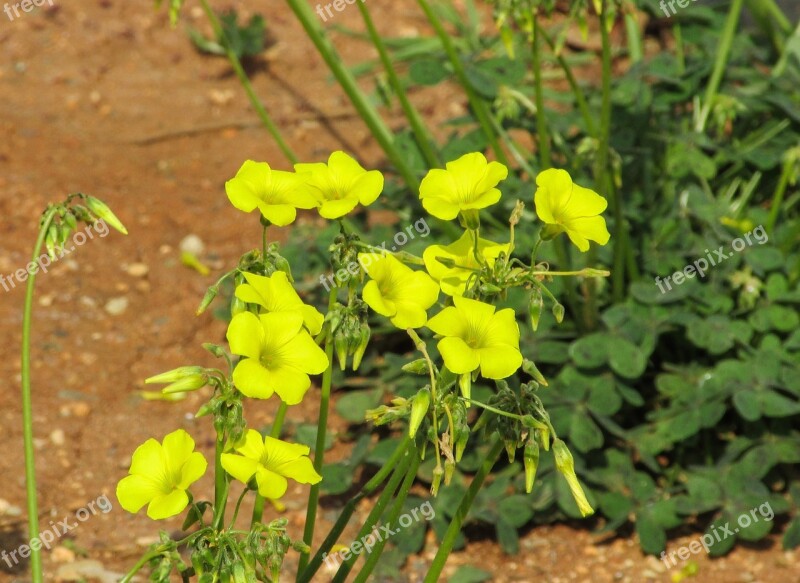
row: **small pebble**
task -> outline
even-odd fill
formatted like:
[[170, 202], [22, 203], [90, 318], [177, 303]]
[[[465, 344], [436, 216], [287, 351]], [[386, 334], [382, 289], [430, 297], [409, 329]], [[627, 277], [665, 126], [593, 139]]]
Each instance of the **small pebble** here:
[[120, 315], [126, 311], [129, 305], [129, 301], [127, 297], [121, 296], [122, 297], [113, 298], [108, 301], [105, 305], [104, 310], [111, 315]]
[[58, 546], [53, 549], [52, 554], [52, 560], [57, 563], [71, 563], [75, 561], [76, 556], [74, 552], [70, 549], [66, 547], [62, 546]]
[[191, 234], [183, 238], [179, 245], [180, 252], [190, 253], [197, 257], [201, 256], [205, 250], [205, 246], [202, 240], [197, 235]]
[[53, 444], [57, 446], [61, 446], [65, 444], [65, 434], [63, 430], [59, 429], [54, 429], [50, 434], [50, 439]]
[[149, 266], [143, 263], [138, 262], [130, 264], [127, 268], [126, 271], [130, 276], [135, 277], [143, 277], [147, 275], [149, 271]]

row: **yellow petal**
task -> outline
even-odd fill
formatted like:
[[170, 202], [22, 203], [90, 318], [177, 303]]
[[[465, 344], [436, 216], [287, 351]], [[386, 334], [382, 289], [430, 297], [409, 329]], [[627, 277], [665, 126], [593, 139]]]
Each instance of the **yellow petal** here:
[[272, 396], [274, 392], [274, 386], [272, 382], [272, 377], [267, 370], [257, 360], [251, 359], [246, 359], [239, 362], [236, 366], [233, 372], [233, 381], [235, 385], [244, 395], [254, 398], [266, 399]]
[[509, 377], [519, 369], [523, 362], [523, 358], [520, 351], [510, 346], [501, 346], [479, 348], [481, 375], [486, 378], [493, 379], [500, 379]]
[[462, 374], [470, 372], [478, 368], [480, 361], [480, 357], [478, 352], [470, 347], [459, 337], [445, 337], [439, 341], [437, 346], [448, 369], [457, 374]]
[[136, 474], [125, 477], [117, 484], [116, 493], [117, 498], [122, 508], [128, 512], [132, 513], [136, 513], [154, 498], [162, 493], [159, 487], [157, 480], [143, 475]]
[[283, 496], [288, 488], [288, 481], [282, 476], [267, 469], [262, 466], [257, 469], [256, 476], [256, 480], [258, 484], [258, 488], [259, 494], [268, 499], [277, 499]]
[[221, 464], [227, 473], [237, 480], [245, 484], [254, 476], [260, 464], [256, 460], [250, 459], [241, 455], [226, 453], [221, 454]]
[[459, 337], [466, 334], [467, 327], [466, 322], [461, 316], [455, 307], [449, 306], [428, 320], [427, 327], [435, 333], [441, 335]]
[[234, 316], [229, 325], [226, 336], [232, 353], [235, 354], [255, 359], [259, 358], [261, 353], [264, 334], [262, 325], [257, 316], [250, 312], [243, 312]]
[[168, 494], [162, 494], [154, 498], [148, 506], [147, 513], [148, 517], [154, 520], [158, 520], [168, 518], [179, 514], [185, 509], [189, 502], [188, 496], [185, 490], [180, 489], [176, 489]]

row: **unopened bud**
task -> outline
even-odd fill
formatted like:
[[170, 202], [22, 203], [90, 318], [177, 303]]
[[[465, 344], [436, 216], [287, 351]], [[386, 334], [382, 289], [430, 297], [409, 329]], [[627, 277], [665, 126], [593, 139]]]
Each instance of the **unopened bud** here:
[[539, 446], [535, 439], [529, 438], [525, 448], [523, 462], [524, 460], [525, 478], [526, 491], [529, 495], [532, 491], [539, 462]]
[[196, 315], [202, 314], [210, 305], [218, 294], [219, 290], [218, 286], [215, 285], [208, 288], [199, 306], [196, 311]]
[[523, 371], [529, 375], [538, 383], [543, 386], [549, 386], [546, 380], [533, 361], [525, 359], [522, 366]]
[[207, 384], [207, 377], [203, 374], [199, 374], [184, 378], [173, 383], [162, 389], [162, 393], [165, 394], [182, 393], [196, 390], [203, 387]]
[[49, 257], [52, 261], [56, 261], [56, 250], [58, 235], [58, 231], [55, 226], [56, 225], [51, 225], [48, 229], [45, 239], [45, 245]]
[[244, 312], [247, 311], [247, 304], [236, 296], [234, 295], [231, 299], [230, 307], [231, 315], [232, 317]]
[[371, 334], [369, 324], [363, 323], [360, 329], [360, 338], [359, 343], [353, 353], [353, 361], [352, 363], [353, 371], [356, 371], [359, 367], [366, 350], [369, 344]]
[[574, 471], [574, 461], [571, 453], [564, 442], [560, 439], [555, 439], [553, 443], [553, 451], [556, 468], [566, 479], [573, 497], [582, 516], [587, 516], [593, 514], [594, 510], [589, 503]]
[[532, 293], [529, 302], [529, 314], [533, 331], [537, 331], [544, 302], [542, 293], [539, 288], [535, 288]]
[[126, 236], [128, 233], [127, 229], [106, 204], [98, 199], [88, 195], [85, 200], [88, 208], [96, 217], [105, 222], [113, 228]]
[[349, 349], [349, 341], [345, 334], [340, 333], [335, 335], [334, 341], [335, 351], [339, 362], [340, 370], [345, 371]]
[[421, 375], [429, 374], [428, 365], [426, 359], [420, 358], [404, 365], [400, 368], [405, 372]]
[[513, 463], [515, 460], [517, 445], [516, 441], [506, 440], [504, 442], [504, 446], [508, 457], [509, 463]]
[[431, 486], [431, 492], [434, 497], [438, 496], [438, 492], [444, 473], [444, 471], [440, 465], [434, 468], [432, 474], [433, 476]]
[[412, 399], [411, 410], [409, 422], [409, 434], [411, 438], [414, 438], [422, 422], [425, 418], [430, 407], [431, 397], [430, 389], [422, 388]]
[[438, 262], [448, 268], [454, 268], [456, 264], [455, 261], [451, 258], [440, 256], [436, 256], [435, 259]]
[[289, 282], [294, 284], [294, 280], [291, 272], [291, 268], [289, 263], [287, 259], [281, 256], [278, 256], [274, 263], [276, 269], [285, 273]]
[[145, 384], [150, 384], [173, 383], [177, 381], [203, 373], [204, 369], [199, 366], [184, 366], [156, 375], [149, 377], [144, 380]]
[[557, 303], [552, 307], [552, 312], [556, 320], [559, 324], [563, 321], [565, 310], [563, 304]]
[[446, 486], [450, 484], [456, 467], [456, 463], [450, 460], [446, 460], [444, 466], [444, 482]]
[[[472, 385], [471, 373], [468, 372], [459, 376], [459, 385], [461, 392], [462, 396], [466, 399], [471, 399], [471, 383]], [[471, 404], [468, 400], [467, 407], [471, 406]]]

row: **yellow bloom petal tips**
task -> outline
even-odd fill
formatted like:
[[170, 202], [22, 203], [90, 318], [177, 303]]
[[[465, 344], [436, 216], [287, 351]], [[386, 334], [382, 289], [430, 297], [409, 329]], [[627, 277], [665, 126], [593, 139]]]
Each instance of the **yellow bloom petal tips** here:
[[303, 302], [290, 282], [285, 272], [276, 270], [270, 277], [244, 272], [243, 275], [247, 283], [237, 286], [235, 292], [236, 297], [245, 302], [255, 304], [263, 308], [266, 312], [279, 313], [297, 313], [302, 315], [304, 323], [310, 334], [315, 335], [320, 332], [324, 317], [317, 309]]
[[185, 430], [178, 430], [166, 435], [162, 443], [152, 438], [137, 448], [133, 455], [129, 475], [121, 480], [117, 485], [116, 494], [121, 505], [127, 512], [136, 513], [144, 506], [148, 506], [147, 515], [154, 520], [172, 517], [182, 512], [190, 502], [186, 490], [206, 472], [207, 462], [201, 453], [194, 452], [195, 442]]
[[280, 398], [288, 405], [299, 404], [311, 383], [309, 375], [322, 373], [328, 366], [328, 358], [303, 327], [303, 316], [293, 312], [267, 313], [257, 316], [250, 312], [242, 312], [233, 317], [228, 328], [227, 337], [232, 353], [245, 357], [238, 363], [233, 373], [233, 382], [244, 395], [255, 398], [267, 399], [277, 392]]
[[447, 368], [457, 374], [467, 374], [479, 368], [482, 376], [491, 379], [501, 379], [512, 375], [522, 364], [523, 359], [519, 349], [520, 333], [513, 310], [507, 308], [496, 312], [494, 306], [475, 300], [454, 296], [454, 305], [443, 310], [428, 321], [427, 328], [444, 337], [438, 342], [438, 347]]
[[257, 207], [265, 219], [277, 226], [285, 226], [291, 224], [296, 219], [296, 209], [310, 209], [317, 206], [317, 202], [305, 184], [303, 179], [295, 173], [274, 170], [266, 163], [259, 163], [249, 160], [242, 165], [234, 178], [226, 182], [225, 186], [227, 195], [234, 207], [245, 212], [251, 212]]
[[500, 201], [501, 193], [496, 187], [499, 182], [507, 177], [508, 171], [506, 167], [498, 162], [488, 162], [481, 152], [465, 154], [457, 160], [446, 163], [446, 169], [431, 169], [420, 184], [420, 197], [423, 207], [432, 215], [440, 219], [449, 220], [455, 219], [461, 211], [475, 211], [492, 205]]
[[310, 450], [307, 446], [289, 443], [268, 436], [262, 438], [258, 431], [249, 429], [240, 444], [234, 448], [237, 453], [222, 453], [221, 458], [222, 466], [232, 477], [246, 484], [254, 477], [260, 494], [266, 498], [275, 500], [283, 496], [288, 488], [287, 477], [304, 484], [318, 484], [322, 478], [314, 469], [311, 461], [308, 456]]
[[536, 178], [537, 188], [534, 199], [537, 213], [540, 219], [548, 225], [545, 229], [551, 228], [556, 234], [562, 231], [566, 232], [571, 241], [583, 252], [589, 250], [589, 240], [594, 241], [601, 245], [605, 245], [610, 237], [604, 218], [600, 215], [607, 207], [607, 200], [593, 191], [573, 183], [571, 177], [566, 171], [558, 169], [549, 169], [540, 173]]
[[371, 279], [364, 287], [362, 294], [364, 301], [376, 312], [389, 318], [394, 325], [402, 329], [423, 327], [427, 320], [426, 310], [434, 304], [438, 297], [438, 287], [428, 274], [421, 271], [414, 271], [391, 255], [382, 255], [375, 253], [361, 253], [358, 260]]
[[296, 172], [304, 177], [306, 183], [317, 200], [320, 215], [327, 219], [339, 218], [351, 212], [359, 203], [364, 206], [372, 204], [378, 197], [383, 189], [384, 181], [382, 174], [378, 171], [367, 171], [355, 160], [344, 152], [338, 151], [330, 155], [328, 163], [304, 163], [295, 165]]

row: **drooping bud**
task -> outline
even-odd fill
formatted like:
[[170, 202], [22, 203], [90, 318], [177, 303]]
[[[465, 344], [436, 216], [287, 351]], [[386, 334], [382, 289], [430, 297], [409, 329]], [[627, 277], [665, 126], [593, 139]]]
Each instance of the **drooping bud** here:
[[425, 418], [430, 407], [431, 395], [429, 388], [423, 388], [412, 398], [411, 411], [409, 421], [409, 434], [411, 438], [414, 438], [422, 422]]
[[517, 442], [510, 440], [504, 440], [504, 446], [508, 457], [509, 463], [513, 463], [515, 460], [516, 451], [517, 447]]
[[353, 354], [353, 360], [352, 365], [353, 371], [356, 371], [359, 367], [366, 350], [369, 344], [371, 333], [369, 326], [366, 322], [361, 324], [360, 333], [360, 341]]
[[557, 303], [552, 307], [552, 312], [556, 320], [559, 324], [563, 321], [565, 310], [563, 304]]
[[205, 373], [204, 370], [201, 366], [184, 366], [156, 375], [149, 377], [144, 380], [145, 384], [154, 384], [173, 383], [183, 379]]
[[530, 437], [525, 447], [523, 462], [524, 460], [525, 477], [526, 491], [529, 495], [532, 491], [539, 462], [539, 448], [538, 444], [534, 438]]
[[88, 195], [85, 199], [87, 207], [97, 218], [105, 222], [113, 228], [126, 236], [129, 233], [122, 223], [105, 203], [96, 198]]
[[541, 290], [537, 286], [532, 292], [529, 302], [529, 314], [533, 331], [537, 331], [544, 302]]
[[45, 240], [45, 244], [49, 258], [53, 261], [57, 260], [56, 254], [56, 250], [58, 235], [58, 231], [55, 225], [50, 225], [46, 234]]
[[349, 349], [349, 340], [345, 334], [341, 333], [335, 334], [334, 341], [335, 350], [341, 371], [345, 371]]
[[593, 514], [594, 510], [589, 503], [574, 471], [574, 458], [564, 442], [560, 439], [555, 439], [553, 443], [553, 451], [556, 468], [566, 479], [573, 497], [582, 516], [587, 516]]
[[201, 388], [207, 384], [207, 377], [203, 374], [196, 375], [192, 375], [172, 383], [163, 389], [162, 390], [162, 394], [170, 394], [188, 392]]
[[549, 386], [546, 380], [542, 374], [538, 369], [533, 361], [524, 358], [522, 367], [523, 371], [529, 375], [538, 383], [543, 386]]
[[441, 466], [436, 466], [432, 472], [433, 476], [431, 487], [431, 492], [434, 497], [438, 496], [438, 492], [444, 473], [444, 471]]
[[444, 464], [444, 482], [447, 487], [450, 484], [455, 470], [456, 469], [456, 465], [454, 461], [447, 459]]
[[420, 358], [404, 365], [400, 368], [405, 372], [421, 375], [429, 374], [428, 365], [426, 359]]
[[210, 305], [218, 294], [219, 290], [218, 286], [215, 285], [208, 288], [201, 302], [196, 311], [196, 315], [202, 314]]

